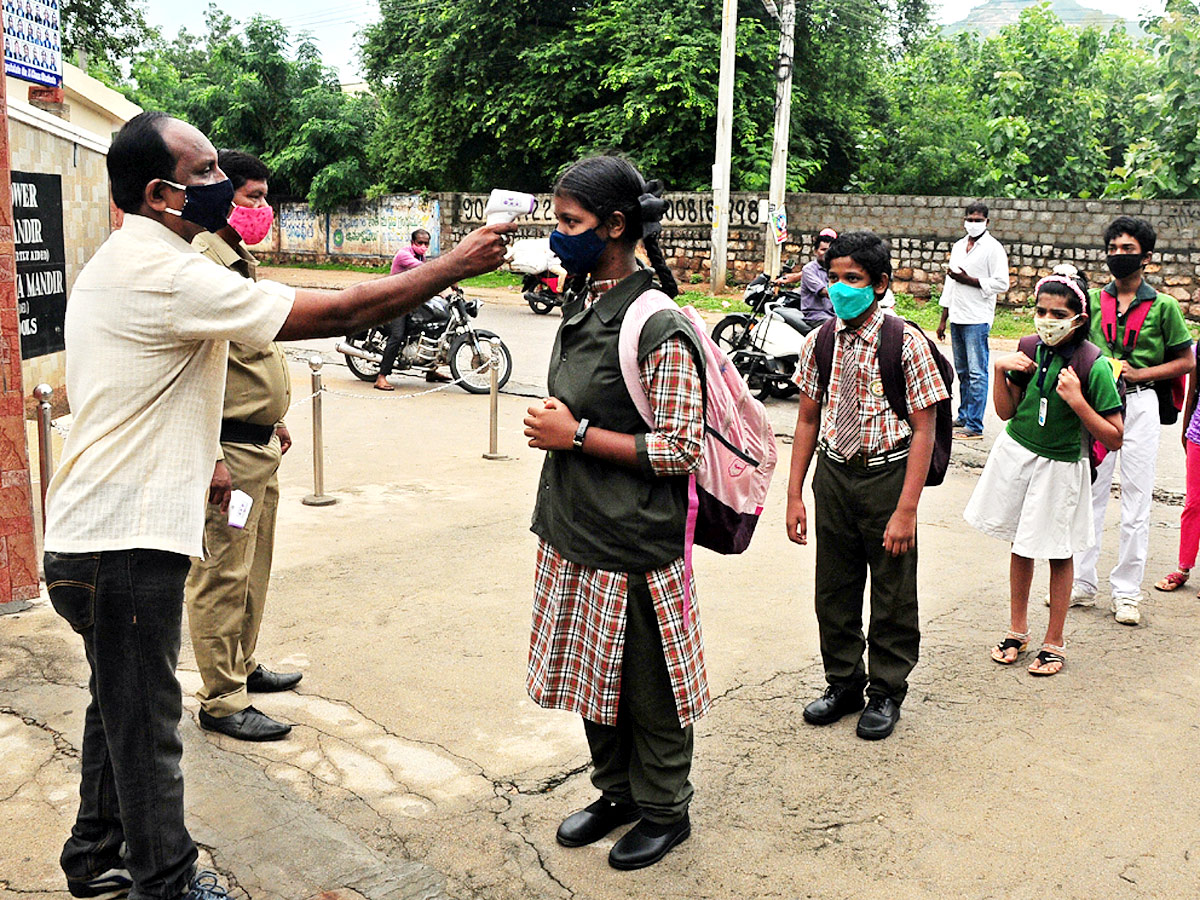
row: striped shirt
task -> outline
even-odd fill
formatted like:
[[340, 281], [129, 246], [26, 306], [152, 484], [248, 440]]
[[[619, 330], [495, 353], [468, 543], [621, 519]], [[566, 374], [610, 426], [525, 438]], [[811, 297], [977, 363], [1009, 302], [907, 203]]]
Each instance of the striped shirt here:
[[[819, 436], [831, 446], [837, 446], [836, 433], [838, 398], [844, 360], [848, 352], [857, 365], [860, 427], [862, 436], [861, 451], [872, 456], [895, 449], [911, 437], [911, 427], [893, 411], [884, 392], [878, 357], [881, 330], [886, 313], [878, 309], [855, 329], [850, 329], [839, 319], [827, 397], [821, 397], [815, 354], [817, 329], [807, 336], [800, 352], [795, 381], [804, 394], [823, 405], [823, 413]], [[906, 323], [903, 339], [901, 358], [909, 411], [916, 411], [930, 407], [950, 396], [924, 336]]]

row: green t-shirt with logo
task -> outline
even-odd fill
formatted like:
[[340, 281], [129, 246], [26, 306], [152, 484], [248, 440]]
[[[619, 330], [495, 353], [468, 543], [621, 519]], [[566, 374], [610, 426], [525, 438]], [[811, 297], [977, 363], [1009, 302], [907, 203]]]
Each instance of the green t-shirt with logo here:
[[[1067, 462], [1077, 462], [1082, 456], [1082, 425], [1076, 413], [1057, 393], [1058, 376], [1068, 361], [1071, 349], [1067, 355], [1039, 343], [1035, 354], [1038, 367], [1030, 377], [1020, 373], [1009, 373], [1008, 378], [1015, 384], [1022, 385], [1028, 379], [1024, 394], [1007, 426], [1007, 433], [1026, 449], [1042, 457]], [[1084, 396], [1095, 410], [1103, 416], [1119, 411], [1121, 403], [1112, 366], [1104, 356], [1093, 364], [1088, 384], [1084, 389]], [[1044, 396], [1047, 400], [1045, 423], [1039, 424], [1041, 401]]]
[[[1106, 356], [1127, 359], [1136, 369], [1156, 366], [1178, 355], [1178, 351], [1192, 346], [1191, 335], [1177, 300], [1169, 295], [1157, 292], [1143, 280], [1139, 286], [1133, 302], [1125, 314], [1118, 316], [1114, 347], [1107, 342], [1102, 329], [1101, 316], [1100, 289], [1090, 290], [1090, 340], [1097, 345]], [[1126, 354], [1124, 346], [1125, 324], [1130, 312], [1140, 304], [1152, 303], [1132, 352]], [[1106, 289], [1115, 295], [1116, 286], [1111, 282]]]

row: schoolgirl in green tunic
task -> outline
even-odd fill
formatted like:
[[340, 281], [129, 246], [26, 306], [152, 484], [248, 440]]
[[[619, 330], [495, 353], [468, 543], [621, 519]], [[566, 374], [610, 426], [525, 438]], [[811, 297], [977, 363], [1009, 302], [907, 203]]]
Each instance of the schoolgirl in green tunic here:
[[984, 533], [1013, 543], [1010, 564], [1010, 630], [990, 654], [1001, 665], [1013, 665], [1029, 643], [1028, 604], [1035, 559], [1050, 560], [1050, 615], [1041, 651], [1028, 670], [1035, 675], [1056, 675], [1065, 664], [1063, 632], [1073, 579], [1073, 554], [1089, 547], [1095, 540], [1090, 495], [1090, 459], [1083, 451], [1083, 428], [1111, 451], [1120, 448], [1124, 431], [1114, 369], [1105, 358], [1096, 359], [1085, 387], [1071, 362], [1088, 335], [1087, 284], [1072, 265], [1058, 266], [1036, 286], [1035, 326], [1040, 340], [1032, 358], [1020, 352], [1001, 357], [995, 362], [994, 401], [997, 414], [1010, 423], [992, 447], [985, 469], [964, 513], [967, 522]]

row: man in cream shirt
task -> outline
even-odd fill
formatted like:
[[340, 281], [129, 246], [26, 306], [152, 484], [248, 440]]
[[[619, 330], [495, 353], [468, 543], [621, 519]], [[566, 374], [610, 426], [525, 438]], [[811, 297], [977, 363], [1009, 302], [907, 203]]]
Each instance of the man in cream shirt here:
[[954, 362], [960, 385], [960, 401], [956, 422], [955, 439], [980, 440], [983, 434], [983, 418], [987, 407], [989, 370], [989, 336], [994, 317], [997, 296], [1010, 288], [1007, 252], [988, 230], [988, 207], [979, 201], [966, 206], [964, 225], [967, 235], [953, 245], [940, 301], [942, 312], [937, 331], [938, 340], [944, 340], [947, 321], [950, 325]]
[[200, 233], [224, 227], [234, 193], [207, 138], [188, 124], [151, 111], [129, 121], [112, 142], [107, 161], [114, 203], [125, 213], [123, 226], [107, 240], [77, 278], [66, 313], [67, 387], [74, 420], [60, 467], [49, 486], [44, 570], [52, 604], [82, 638], [91, 673], [81, 758], [80, 807], [60, 861], [73, 897], [92, 897], [128, 889], [132, 900], [211, 900], [220, 893], [212, 873], [195, 874], [196, 848], [184, 825], [180, 689], [174, 673], [180, 646], [181, 610], [190, 557], [202, 557], [206, 499], [217, 453], [229, 340], [264, 348], [273, 340], [342, 335], [395, 317], [458, 280], [495, 269], [502, 261], [511, 225], [484, 227], [466, 236], [453, 251], [411, 272], [363, 283], [338, 293], [295, 290], [273, 282], [253, 282], [200, 256], [189, 242]]

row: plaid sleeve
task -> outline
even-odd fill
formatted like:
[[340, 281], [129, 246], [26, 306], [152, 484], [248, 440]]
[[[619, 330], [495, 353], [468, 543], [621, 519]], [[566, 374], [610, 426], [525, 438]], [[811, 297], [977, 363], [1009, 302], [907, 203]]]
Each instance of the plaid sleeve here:
[[918, 410], [925, 409], [950, 396], [948, 389], [933, 357], [927, 339], [914, 331], [911, 327], [906, 326], [903, 339], [902, 358], [909, 410]]
[[798, 359], [794, 380], [797, 385], [804, 394], [819, 403], [823, 401], [819, 387], [819, 380], [815, 358], [815, 341], [819, 328], [814, 328], [804, 339]]
[[653, 432], [637, 436], [638, 455], [644, 469], [657, 476], [689, 474], [699, 468], [703, 435], [702, 385], [689, 346], [681, 337], [671, 337], [648, 354], [639, 365], [640, 381], [648, 396], [655, 423]]

